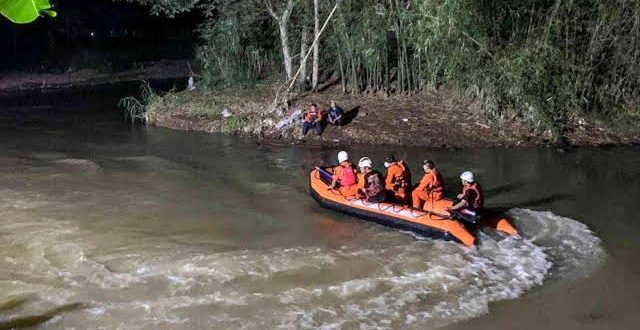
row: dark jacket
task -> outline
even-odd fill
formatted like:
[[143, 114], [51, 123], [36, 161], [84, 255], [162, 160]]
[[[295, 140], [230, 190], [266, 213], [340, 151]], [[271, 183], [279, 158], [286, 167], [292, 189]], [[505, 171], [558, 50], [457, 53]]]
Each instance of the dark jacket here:
[[344, 113], [343, 109], [338, 106], [334, 107], [333, 109], [333, 107], [328, 110], [328, 117], [331, 119], [335, 119], [340, 116], [344, 114]]

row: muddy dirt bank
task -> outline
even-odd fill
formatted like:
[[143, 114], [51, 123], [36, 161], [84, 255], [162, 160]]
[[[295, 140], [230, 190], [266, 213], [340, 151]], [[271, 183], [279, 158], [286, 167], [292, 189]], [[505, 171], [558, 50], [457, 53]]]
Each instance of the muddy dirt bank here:
[[95, 70], [87, 69], [63, 73], [41, 73], [19, 72], [8, 72], [0, 73], [0, 93], [5, 94], [10, 94], [13, 92], [21, 92], [33, 90], [40, 90], [63, 89], [83, 86], [98, 85], [131, 81], [139, 80], [162, 79], [167, 79], [187, 77], [190, 75], [189, 61], [185, 60], [164, 60], [155, 62], [146, 62], [140, 68], [126, 71], [109, 73], [100, 72]]
[[[279, 107], [273, 111], [272, 103], [276, 88], [271, 85], [260, 85], [255, 87], [226, 89], [215, 91], [200, 91], [172, 93], [156, 100], [149, 108], [149, 122], [154, 125], [177, 129], [248, 135], [267, 142], [282, 144], [326, 145], [392, 145], [448, 148], [555, 146], [559, 147], [639, 143], [640, 136], [615, 134], [603, 124], [580, 117], [572, 118], [563, 137], [557, 137], [548, 132], [538, 132], [519, 118], [504, 118], [499, 121], [490, 121], [485, 117], [477, 104], [462, 100], [449, 90], [445, 89], [410, 95], [350, 94], [342, 92], [338, 86], [297, 98], [289, 108]], [[297, 110], [306, 111], [311, 103], [316, 103], [322, 111], [328, 111], [330, 100], [334, 100], [344, 109], [347, 122], [343, 127], [327, 126], [319, 137], [312, 130], [301, 140], [301, 118], [280, 129], [278, 124]]]

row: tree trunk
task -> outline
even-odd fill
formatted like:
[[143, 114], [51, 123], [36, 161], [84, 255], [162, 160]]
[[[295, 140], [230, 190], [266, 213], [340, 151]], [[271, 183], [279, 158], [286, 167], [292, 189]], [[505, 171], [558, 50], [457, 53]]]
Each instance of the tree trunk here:
[[397, 55], [397, 79], [396, 77], [397, 85], [397, 89], [396, 93], [402, 93], [404, 89], [404, 77], [403, 72], [404, 74], [403, 68], [404, 66], [402, 50], [400, 38], [399, 26], [396, 23], [396, 35], [397, 43], [396, 47]]
[[293, 0], [287, 0], [287, 4], [284, 10], [281, 15], [277, 14], [270, 0], [266, 0], [265, 4], [271, 16], [275, 19], [278, 24], [282, 50], [285, 69], [287, 77], [287, 80], [291, 79], [293, 73], [292, 64], [292, 60], [289, 45], [288, 35], [288, 31], [287, 27], [290, 16], [294, 6]]
[[303, 27], [301, 32], [300, 65], [300, 73], [298, 79], [298, 83], [300, 87], [304, 87], [305, 82], [307, 78], [307, 61], [306, 54], [308, 50], [308, 31], [307, 27]]
[[355, 60], [352, 55], [351, 63], [352, 77], [352, 89], [351, 93], [354, 94], [355, 94], [359, 93], [358, 81], [358, 77], [356, 69]]
[[385, 66], [384, 64], [385, 70], [385, 75], [384, 79], [385, 89], [386, 95], [389, 95], [390, 91], [390, 79], [391, 81], [390, 75], [389, 58], [388, 53], [385, 53]]
[[[295, 81], [298, 76], [300, 72], [300, 67], [292, 77], [288, 79], [288, 83], [282, 86], [278, 90], [274, 99], [272, 109], [276, 109], [275, 108], [279, 102], [280, 92], [285, 85], [289, 85], [284, 89], [284, 95], [288, 94], [295, 83]], [[323, 32], [326, 27], [336, 11], [340, 4], [341, 0], [337, 0], [336, 4], [331, 11], [313, 42], [312, 47], [317, 43], [320, 36]], [[270, 9], [269, 12], [272, 13], [272, 16], [277, 17], [276, 16], [273, 10], [271, 10], [270, 2], [267, 0], [268, 8]], [[308, 50], [304, 60], [306, 61], [311, 52]], [[291, 0], [288, 2], [291, 3]]]
[[417, 86], [417, 90], [420, 91], [423, 89], [422, 76], [422, 59], [421, 54], [422, 53], [418, 52], [417, 59], [417, 75], [416, 80]]
[[406, 80], [407, 92], [411, 92], [413, 88], [411, 79], [412, 77], [412, 70], [411, 63], [409, 60], [408, 52], [405, 38], [403, 38], [402, 41], [402, 52], [404, 57], [403, 62], [405, 68], [405, 72], [404, 76]]
[[338, 57], [340, 72], [341, 77], [342, 87], [343, 92], [346, 92], [347, 88], [346, 87], [345, 74], [343, 65], [342, 58], [340, 50], [340, 45], [338, 44], [336, 44], [337, 49], [338, 49], [337, 53]]
[[289, 80], [292, 75], [292, 62], [288, 40], [287, 22], [282, 19], [279, 23], [279, 30], [281, 42], [283, 56], [286, 75]]
[[313, 47], [313, 57], [312, 80], [312, 88], [314, 91], [317, 89], [319, 77], [319, 45], [320, 41], [319, 40], [320, 28], [319, 5], [319, 0], [314, 0], [314, 38], [317, 39]]

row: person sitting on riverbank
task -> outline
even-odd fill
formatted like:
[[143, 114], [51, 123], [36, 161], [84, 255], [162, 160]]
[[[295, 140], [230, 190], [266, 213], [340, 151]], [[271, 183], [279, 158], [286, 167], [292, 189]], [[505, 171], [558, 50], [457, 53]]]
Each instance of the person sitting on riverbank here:
[[349, 160], [348, 152], [344, 151], [340, 151], [338, 154], [338, 159], [339, 165], [334, 168], [333, 171], [332, 182], [328, 189], [338, 189], [341, 195], [348, 199], [356, 197], [357, 192], [357, 181], [356, 170]]
[[408, 201], [411, 185], [411, 175], [407, 165], [403, 160], [397, 161], [393, 155], [391, 155], [387, 157], [386, 156], [384, 166], [387, 168], [387, 172], [385, 180], [385, 188], [392, 193], [396, 202], [404, 204], [410, 202]]
[[446, 210], [463, 215], [465, 218], [475, 220], [478, 215], [483, 211], [483, 195], [481, 187], [478, 182], [475, 181], [473, 173], [470, 171], [466, 171], [461, 174], [460, 178], [462, 183], [462, 191], [453, 202], [455, 204]]
[[412, 191], [412, 204], [413, 208], [420, 209], [425, 203], [425, 207], [430, 204], [426, 203], [428, 202], [432, 203], [441, 199], [442, 199], [443, 189], [443, 180], [433, 161], [431, 160], [425, 160], [423, 163], [423, 168], [424, 174], [416, 188]]
[[319, 111], [317, 106], [314, 102], [311, 106], [310, 110], [304, 113], [304, 119], [302, 129], [302, 133], [301, 140], [306, 135], [309, 129], [314, 128], [317, 136], [320, 136], [322, 133], [322, 112]]
[[386, 191], [384, 187], [382, 174], [372, 168], [372, 163], [371, 159], [367, 157], [364, 157], [359, 160], [358, 165], [360, 172], [358, 175], [358, 189], [357, 193], [358, 198], [363, 199], [371, 203], [378, 203], [386, 200]]
[[330, 109], [328, 111], [328, 123], [335, 126], [342, 126], [344, 122], [343, 118], [344, 112], [342, 108], [338, 106], [337, 106], [336, 102], [332, 100]]

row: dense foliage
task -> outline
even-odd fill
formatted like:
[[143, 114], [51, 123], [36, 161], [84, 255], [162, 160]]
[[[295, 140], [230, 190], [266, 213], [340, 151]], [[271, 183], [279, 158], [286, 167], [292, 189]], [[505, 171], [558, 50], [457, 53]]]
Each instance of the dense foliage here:
[[[319, 1], [318, 15], [314, 17], [314, 0], [127, 0], [151, 6], [153, 13], [171, 15], [194, 9], [203, 11], [205, 19], [201, 27], [202, 45], [198, 52], [204, 80], [208, 84], [233, 83], [253, 81], [277, 73], [285, 73], [285, 78], [294, 79], [292, 72], [302, 63], [306, 74], [305, 54], [314, 40], [314, 19], [324, 21], [335, 4], [339, 4], [337, 12], [331, 19], [327, 30], [320, 36], [319, 69], [320, 81], [339, 76], [346, 92], [384, 91], [388, 93], [411, 93], [444, 85], [454, 86], [459, 93], [479, 99], [487, 116], [498, 121], [508, 116], [517, 116], [533, 124], [536, 128], [559, 134], [574, 114], [597, 114], [615, 119], [640, 118], [640, 1], [628, 0], [363, 0]], [[301, 88], [308, 88], [308, 79], [298, 79]], [[288, 59], [295, 66], [284, 71]]]

